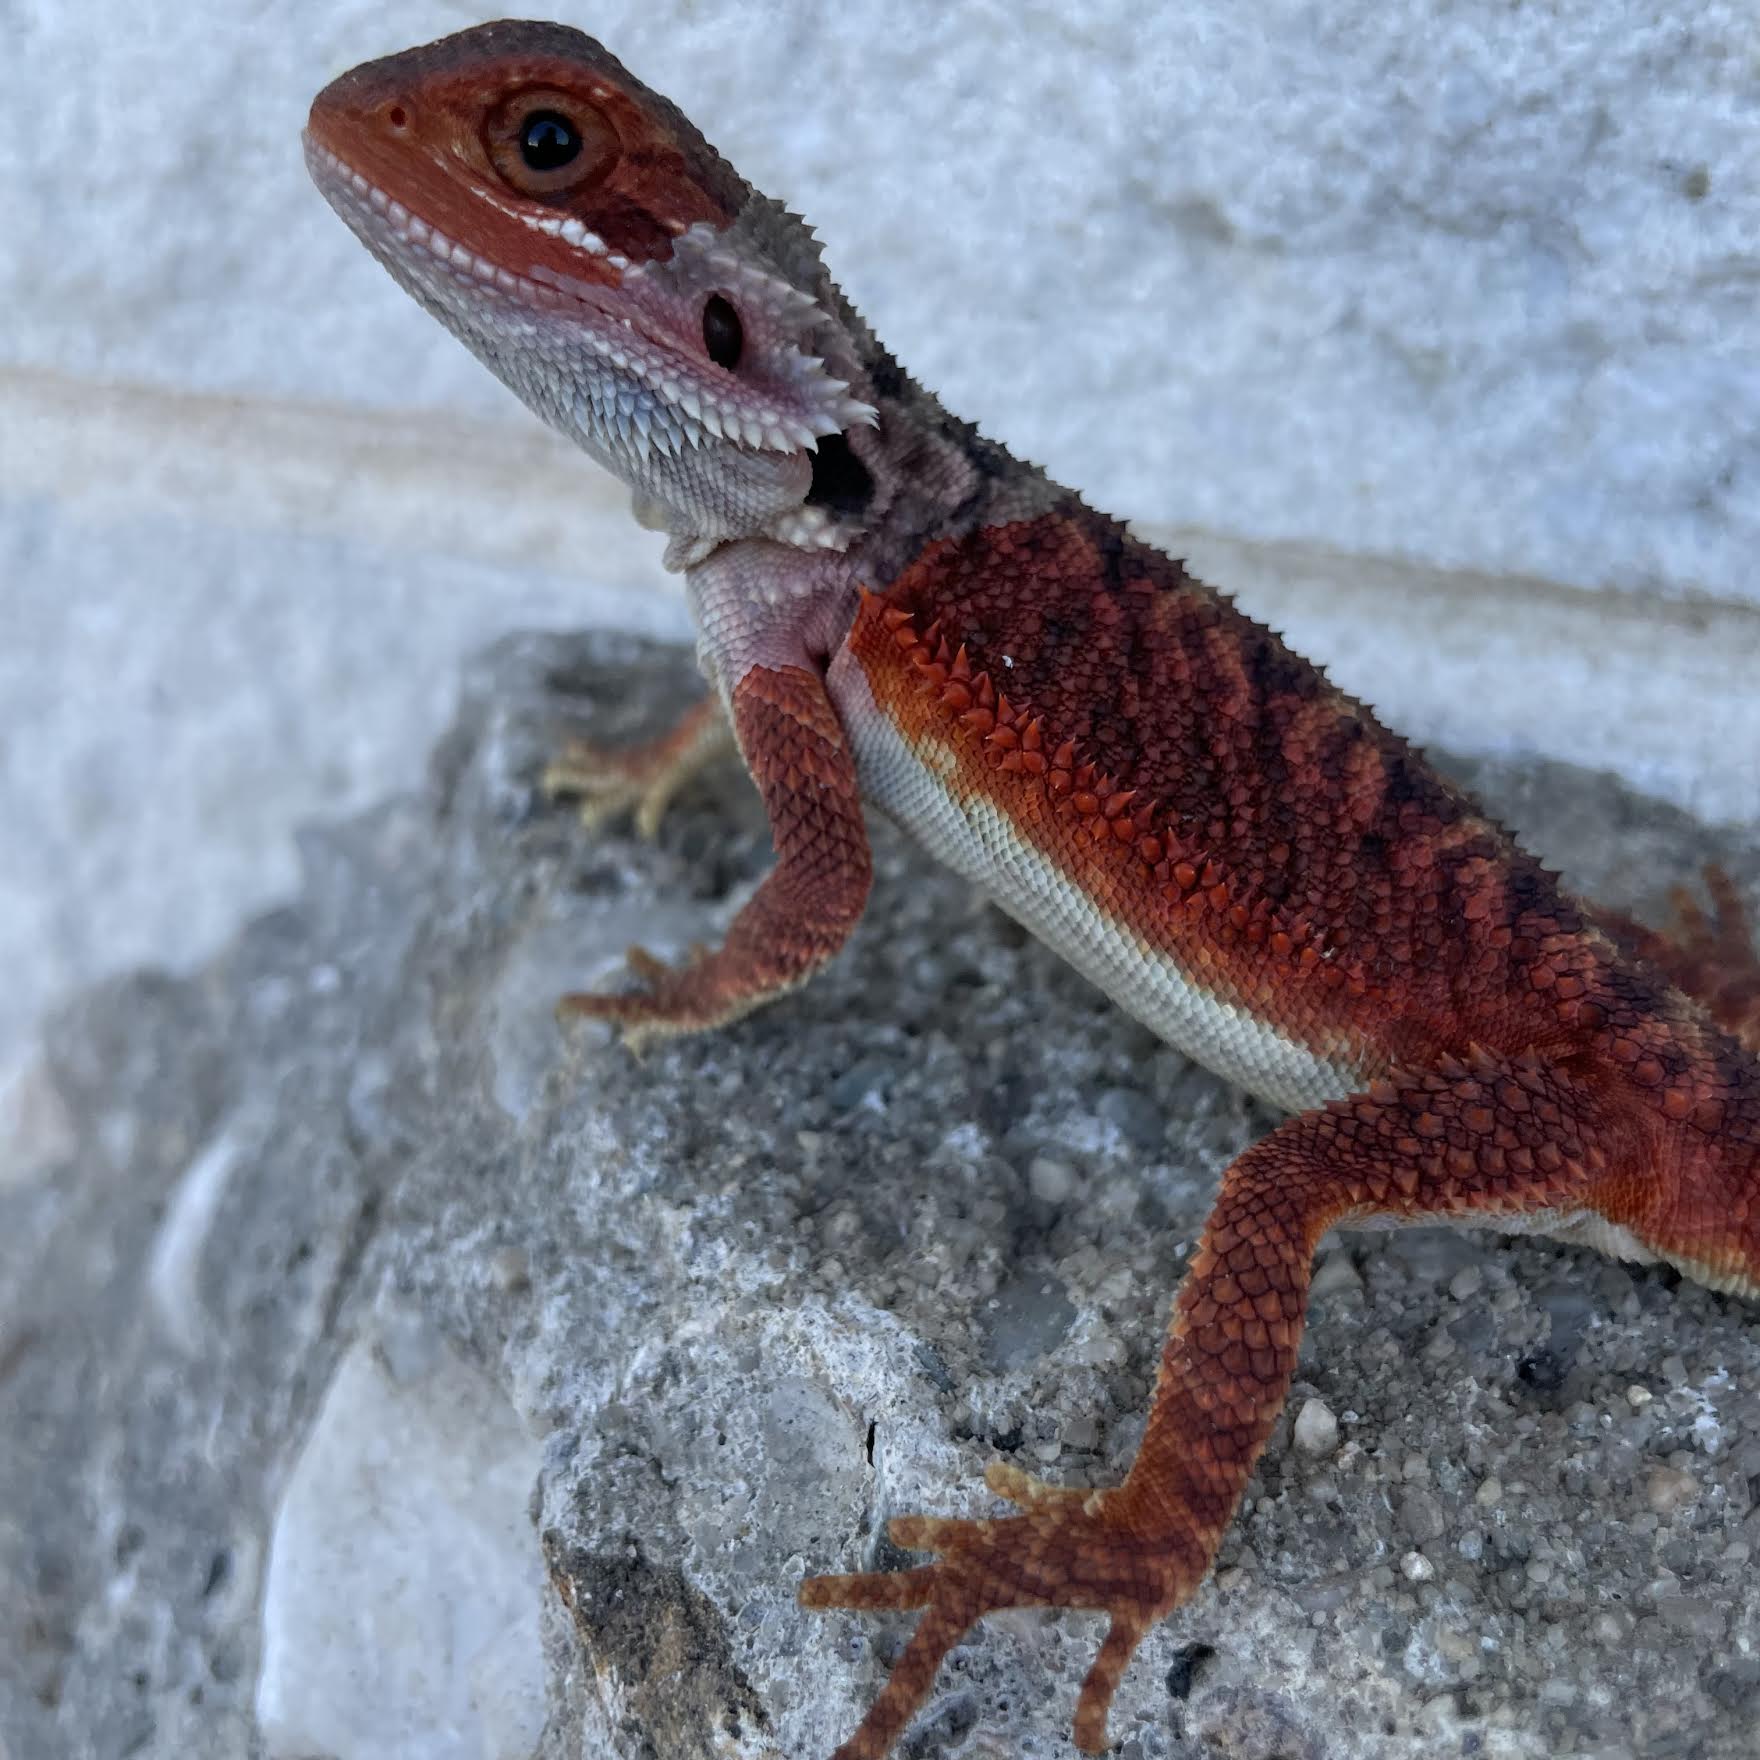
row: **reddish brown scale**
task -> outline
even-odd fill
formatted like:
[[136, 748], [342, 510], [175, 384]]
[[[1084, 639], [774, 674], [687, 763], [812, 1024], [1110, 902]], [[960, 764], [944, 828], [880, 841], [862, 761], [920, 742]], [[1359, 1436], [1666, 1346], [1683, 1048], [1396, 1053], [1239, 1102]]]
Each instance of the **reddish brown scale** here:
[[[1280, 640], [1085, 509], [936, 545], [883, 596], [866, 599], [849, 640], [876, 701], [912, 745], [953, 754], [949, 788], [983, 793], [1077, 886], [1231, 1000], [1318, 1048], [1344, 1044], [1380, 1076], [1355, 1097], [1289, 1121], [1231, 1167], [1178, 1300], [1144, 1444], [1123, 1487], [1106, 1494], [1035, 1492], [1013, 1521], [894, 1523], [895, 1540], [940, 1551], [938, 1563], [899, 1575], [813, 1579], [802, 1596], [811, 1605], [928, 1607], [910, 1645], [842, 1760], [872, 1760], [889, 1746], [965, 1625], [995, 1607], [1040, 1604], [1105, 1607], [1113, 1624], [1076, 1710], [1078, 1744], [1103, 1747], [1106, 1705], [1140, 1634], [1200, 1581], [1286, 1394], [1301, 1330], [1312, 1250], [1324, 1228], [1353, 1215], [1485, 1217], [1592, 1209], [1702, 1276], [1760, 1284], [1760, 1073], [1751, 1057], [1648, 968], [1621, 955], [1533, 859]], [[1053, 753], [1042, 776], [987, 766], [987, 739], [941, 706], [947, 642], [978, 680], [1006, 672], [1011, 701]], [[1718, 942], [1719, 960], [1751, 975], [1754, 955]], [[1743, 1009], [1749, 993], [1725, 980], [1719, 995]]]
[[[878, 617], [929, 688], [937, 686], [948, 629], [961, 631], [960, 656], [987, 683], [1005, 654], [1010, 691], [1056, 748], [1043, 775], [984, 756], [986, 768], [1018, 781], [1007, 799], [1025, 833], [1059, 860], [1073, 853], [1094, 893], [1176, 953], [1196, 935], [1250, 951], [1250, 962], [1214, 975], [1231, 998], [1267, 1005], [1266, 971], [1300, 957], [1311, 915], [1348, 915], [1328, 908], [1356, 870], [1332, 842], [1324, 864], [1311, 859], [1317, 849], [1275, 763], [1264, 763], [1264, 721], [1279, 703], [1253, 697], [1253, 678], [1282, 677], [1289, 748], [1317, 753], [1314, 676], [1297, 662], [1250, 671], [1238, 635], [1247, 620], [1219, 614], [1219, 603], [1155, 553], [1138, 550], [1106, 523], [1084, 515], [1080, 525], [1055, 516], [934, 548], [863, 615]], [[1320, 991], [1369, 992], [1365, 972], [1330, 966], [1313, 977]], [[1340, 700], [1323, 708], [1336, 740], [1351, 708]], [[1374, 819], [1358, 802], [1362, 789], [1344, 791], [1353, 815]], [[1381, 910], [1362, 925], [1392, 931], [1389, 913]], [[1331, 1042], [1337, 1022], [1304, 1022]], [[1022, 577], [1037, 583], [1023, 605], [1017, 590]], [[917, 705], [923, 733], [943, 732]], [[850, 644], [864, 652], [860, 622]]]

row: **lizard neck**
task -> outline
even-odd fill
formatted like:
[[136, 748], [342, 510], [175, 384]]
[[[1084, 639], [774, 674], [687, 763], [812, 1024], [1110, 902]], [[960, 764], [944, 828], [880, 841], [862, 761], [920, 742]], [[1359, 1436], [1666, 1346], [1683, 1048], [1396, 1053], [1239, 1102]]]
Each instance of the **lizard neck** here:
[[852, 427], [819, 442], [807, 504], [824, 514], [862, 587], [883, 591], [936, 539], [961, 538], [980, 528], [1029, 518], [1076, 501], [1074, 494], [949, 411], [900, 367], [833, 284], [826, 285], [859, 363], [851, 391], [877, 411], [873, 425]]
[[771, 542], [771, 535], [743, 535], [705, 544], [695, 533], [670, 527], [664, 509], [636, 501], [638, 519], [671, 535], [665, 565], [694, 579], [705, 567], [716, 577], [727, 571], [746, 577], [751, 557], [762, 556], [776, 578], [767, 593], [796, 603], [824, 592], [836, 594], [845, 611], [837, 641], [851, 626], [857, 590], [883, 591], [932, 543], [1078, 504], [1074, 493], [952, 413], [902, 369], [827, 275], [818, 295], [837, 314], [839, 331], [850, 346], [837, 364], [849, 377], [850, 395], [874, 411], [872, 420], [820, 438], [809, 457], [811, 478], [797, 523], [801, 538]]

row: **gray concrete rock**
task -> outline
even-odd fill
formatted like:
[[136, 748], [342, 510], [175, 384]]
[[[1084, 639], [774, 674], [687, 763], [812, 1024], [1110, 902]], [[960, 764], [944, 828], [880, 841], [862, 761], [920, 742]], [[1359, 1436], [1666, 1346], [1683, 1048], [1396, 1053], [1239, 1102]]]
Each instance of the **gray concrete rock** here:
[[[807, 990], [727, 1031], [632, 1058], [597, 1029], [556, 1030], [554, 995], [613, 976], [630, 941], [670, 955], [718, 934], [769, 858], [761, 811], [732, 770], [683, 798], [653, 846], [585, 832], [532, 785], [565, 728], [613, 741], [665, 720], [693, 687], [685, 655], [606, 637], [510, 640], [476, 666], [426, 793], [307, 836], [300, 892], [187, 982], [142, 974], [64, 1009], [5, 1101], [19, 1128], [0, 1142], [0, 1752], [177, 1755], [818, 1756], [848, 1732], [906, 1631], [904, 1621], [804, 1615], [793, 1601], [801, 1573], [897, 1561], [882, 1532], [889, 1513], [988, 1509], [979, 1473], [997, 1455], [1069, 1483], [1114, 1479], [1139, 1436], [1166, 1305], [1222, 1167], [1271, 1118], [1149, 1037], [1001, 916], [879, 826], [874, 906], [846, 956]], [[1310, 1454], [1279, 1426], [1209, 1584], [1144, 1645], [1112, 1724], [1122, 1757], [1751, 1754], [1760, 1657], [1760, 1322], [1740, 1303], [1552, 1245], [1417, 1230], [1333, 1244], [1290, 1410], [1317, 1401], [1337, 1419], [1337, 1447]], [[1574, 878], [1622, 907], [1649, 907], [1712, 852], [1752, 887], [1760, 862], [1667, 810], [1578, 771], [1481, 767], [1472, 780]], [[957, 1652], [905, 1755], [1057, 1755], [1098, 1632], [1088, 1615], [1000, 1617]]]

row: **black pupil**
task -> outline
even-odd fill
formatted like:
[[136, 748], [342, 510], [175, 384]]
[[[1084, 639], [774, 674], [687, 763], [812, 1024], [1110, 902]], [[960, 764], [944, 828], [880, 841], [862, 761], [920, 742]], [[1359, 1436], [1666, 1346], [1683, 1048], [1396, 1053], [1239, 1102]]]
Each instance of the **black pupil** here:
[[563, 168], [579, 155], [582, 147], [581, 136], [569, 120], [554, 111], [539, 111], [527, 116], [522, 125], [520, 139], [521, 154], [527, 166], [535, 172], [548, 172]]
[[743, 327], [736, 310], [724, 296], [713, 294], [706, 303], [703, 314], [703, 330], [705, 345], [711, 360], [724, 369], [731, 370], [737, 365], [743, 346]]

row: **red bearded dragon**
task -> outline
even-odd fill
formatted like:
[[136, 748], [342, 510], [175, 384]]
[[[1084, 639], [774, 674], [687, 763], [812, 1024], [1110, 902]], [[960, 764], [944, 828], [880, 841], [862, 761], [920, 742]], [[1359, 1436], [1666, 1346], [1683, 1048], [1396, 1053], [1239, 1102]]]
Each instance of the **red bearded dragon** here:
[[882, 347], [827, 274], [809, 228], [747, 184], [682, 115], [586, 35], [552, 24], [498, 22], [355, 69], [316, 98], [305, 142], [319, 189], [393, 277], [537, 412], [625, 482], [686, 582], [712, 697], [663, 739], [631, 753], [567, 752], [551, 780], [654, 822], [673, 787], [732, 736], [769, 812], [777, 860], [718, 948], [677, 969], [638, 956], [639, 990], [564, 998], [564, 1013], [619, 1022], [630, 1041], [716, 1028], [800, 985], [838, 952], [862, 916], [871, 877], [864, 805], [888, 815], [1175, 1047], [1292, 1115], [1230, 1165], [1175, 1302], [1141, 1450], [1118, 1487], [1062, 1490], [996, 1464], [986, 1482], [1019, 1513], [998, 1519], [894, 1518], [891, 1538], [931, 1559], [907, 1570], [812, 1577], [799, 1590], [806, 1607], [921, 1610], [913, 1634], [841, 1759], [874, 1760], [893, 1745], [961, 1634], [988, 1612], [1028, 1606], [1103, 1610], [1111, 1620], [1074, 1712], [1078, 1746], [1100, 1752], [1112, 1693], [1146, 1629], [1191, 1596], [1206, 1574], [1292, 1382], [1316, 1243], [1334, 1225], [1387, 1217], [1544, 1232], [1760, 1298], [1760, 980], [1732, 890], [1719, 886], [1715, 922], [1689, 909], [1672, 938], [1590, 911], [1405, 743], [1222, 595], [940, 406]]

